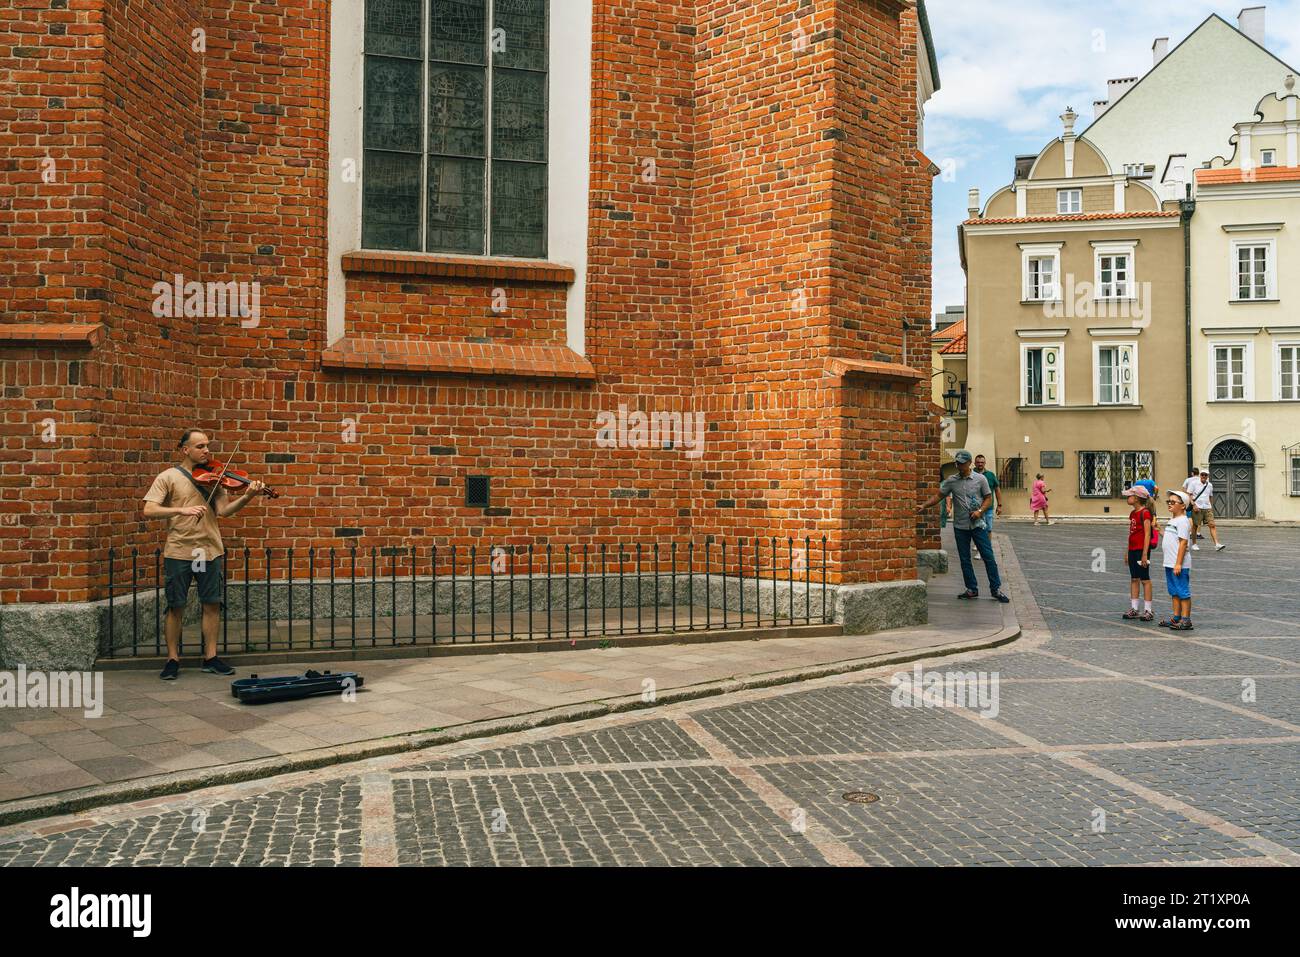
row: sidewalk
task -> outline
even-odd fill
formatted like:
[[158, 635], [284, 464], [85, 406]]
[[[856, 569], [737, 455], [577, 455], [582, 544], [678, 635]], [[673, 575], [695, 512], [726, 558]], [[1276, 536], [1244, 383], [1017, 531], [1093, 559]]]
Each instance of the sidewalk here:
[[[154, 671], [106, 671], [103, 715], [94, 719], [71, 709], [0, 709], [0, 823], [296, 770], [660, 704], [991, 646], [1015, 639], [1020, 631], [1012, 607], [987, 600], [959, 603], [960, 573], [955, 569], [930, 580], [928, 625], [861, 636], [810, 636], [727, 642], [331, 663], [331, 669], [359, 671], [365, 684], [352, 703], [335, 696], [257, 706], [243, 706], [230, 695], [230, 680], [184, 668], [177, 682], [161, 682]], [[307, 664], [244, 666], [237, 675], [302, 673]]]

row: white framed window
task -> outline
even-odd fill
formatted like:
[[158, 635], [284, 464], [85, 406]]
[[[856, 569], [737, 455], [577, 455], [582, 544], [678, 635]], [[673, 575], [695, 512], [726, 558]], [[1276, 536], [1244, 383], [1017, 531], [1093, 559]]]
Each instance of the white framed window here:
[[1300, 341], [1275, 342], [1274, 379], [1275, 392], [1274, 399], [1281, 401], [1300, 401]]
[[1210, 344], [1210, 370], [1209, 393], [1214, 401], [1249, 401], [1253, 399], [1253, 354], [1252, 344], [1248, 342], [1215, 342]]
[[1026, 302], [1039, 302], [1058, 301], [1060, 297], [1060, 251], [1063, 244], [1022, 246], [1022, 300]]
[[1057, 200], [1058, 214], [1075, 214], [1082, 213], [1082, 189], [1058, 189], [1057, 194]]
[[1300, 497], [1300, 446], [1293, 446], [1286, 449], [1288, 472], [1288, 488], [1290, 497]]
[[1093, 365], [1094, 405], [1138, 405], [1138, 346], [1136, 342], [1122, 343], [1094, 343], [1094, 360]]
[[1112, 300], [1132, 299], [1135, 289], [1134, 282], [1135, 250], [1133, 244], [1119, 244], [1094, 246], [1095, 286], [1097, 299]]
[[1021, 344], [1021, 406], [1058, 406], [1064, 404], [1064, 346], [1060, 343], [1046, 344]]
[[1114, 495], [1113, 470], [1114, 455], [1109, 451], [1078, 451], [1079, 498], [1101, 498]]
[[1276, 149], [1263, 149], [1261, 152], [1261, 165], [1267, 167], [1276, 166]]
[[1231, 243], [1232, 253], [1231, 262], [1232, 274], [1231, 285], [1232, 301], [1251, 301], [1276, 299], [1276, 240], [1241, 240]]
[[328, 177], [327, 343], [346, 334], [346, 281], [341, 258], [350, 251], [406, 247], [419, 254], [438, 255], [459, 250], [524, 260], [540, 258], [575, 269], [566, 299], [566, 344], [584, 355], [590, 183], [593, 0], [502, 0], [431, 4], [422, 0], [350, 0], [329, 5], [329, 166], [345, 173]]

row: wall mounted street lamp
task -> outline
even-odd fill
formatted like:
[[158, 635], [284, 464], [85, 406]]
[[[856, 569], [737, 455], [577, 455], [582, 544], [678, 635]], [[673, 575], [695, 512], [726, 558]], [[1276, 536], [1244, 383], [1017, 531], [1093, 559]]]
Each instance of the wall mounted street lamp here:
[[955, 374], [947, 369], [933, 374], [932, 379], [941, 375], [945, 376], [945, 383], [949, 388], [942, 394], [945, 410], [949, 416], [954, 416], [959, 412], [960, 393], [957, 389], [958, 381]]

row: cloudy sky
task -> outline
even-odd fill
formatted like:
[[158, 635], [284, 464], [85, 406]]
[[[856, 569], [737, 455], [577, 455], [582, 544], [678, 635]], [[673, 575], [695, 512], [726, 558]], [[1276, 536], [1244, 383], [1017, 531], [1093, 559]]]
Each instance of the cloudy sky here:
[[[983, 200], [1011, 181], [1014, 155], [1036, 153], [1061, 131], [1059, 116], [1069, 104], [1080, 114], [1080, 132], [1092, 121], [1092, 101], [1105, 98], [1106, 79], [1142, 75], [1151, 67], [1153, 39], [1169, 36], [1171, 49], [1214, 12], [1233, 25], [1243, 2], [1232, 6], [1203, 0], [1060, 0], [926, 0], [938, 58], [942, 90], [926, 106], [925, 153], [946, 171], [934, 181], [934, 311], [964, 302], [964, 278], [957, 251], [956, 226], [966, 218], [967, 189], [979, 186]], [[1284, 61], [1300, 69], [1300, 0], [1266, 0], [1266, 47]]]

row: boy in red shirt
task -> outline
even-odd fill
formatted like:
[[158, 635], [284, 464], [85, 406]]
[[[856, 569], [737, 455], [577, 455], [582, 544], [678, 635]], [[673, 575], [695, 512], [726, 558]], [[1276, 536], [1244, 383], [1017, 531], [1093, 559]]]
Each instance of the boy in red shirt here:
[[[1130, 515], [1128, 547], [1128, 562], [1130, 573], [1130, 610], [1122, 616], [1127, 620], [1154, 621], [1149, 555], [1151, 550], [1158, 542], [1158, 532], [1148, 490], [1139, 485], [1126, 490], [1124, 494], [1133, 510]], [[1145, 603], [1145, 609], [1139, 614], [1138, 610], [1140, 589]]]

